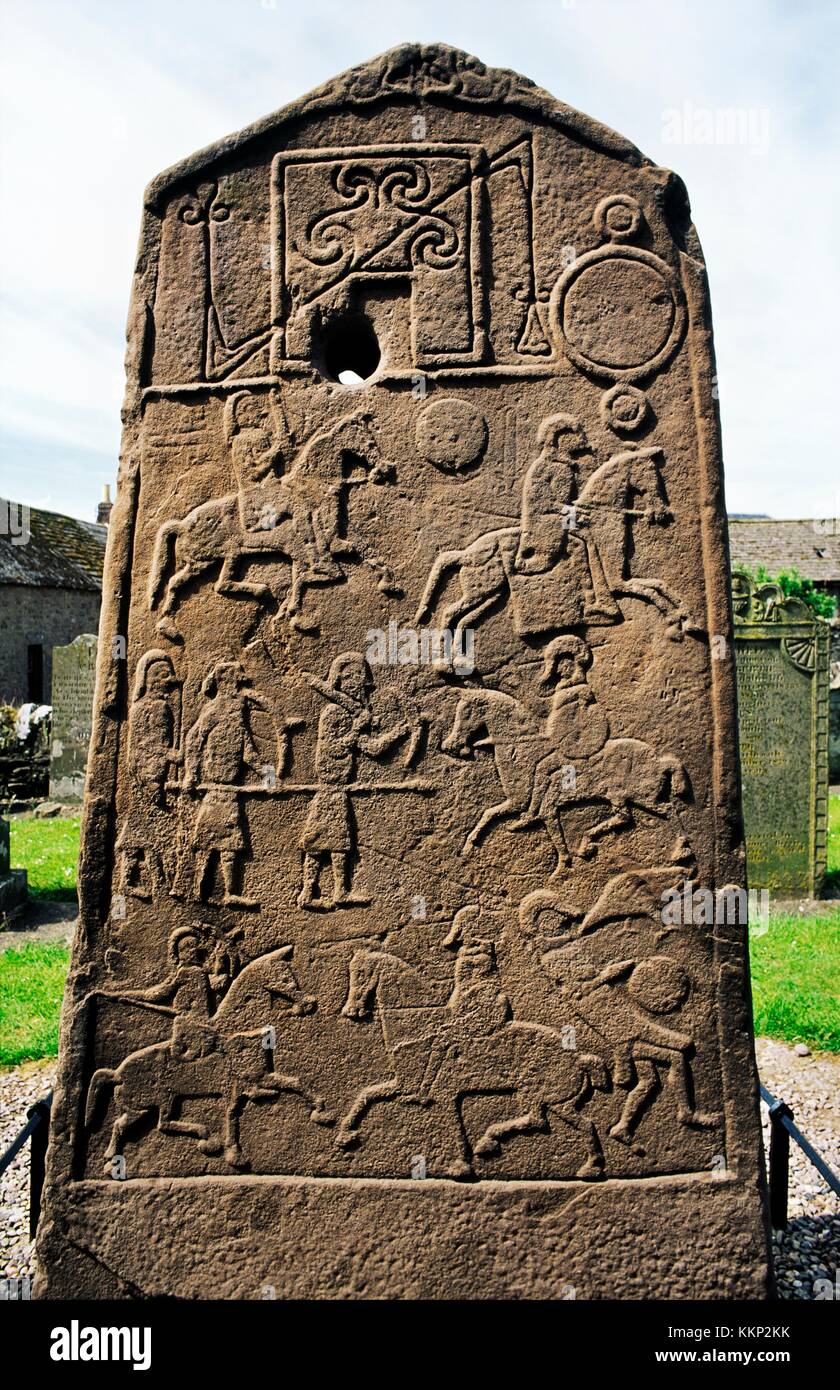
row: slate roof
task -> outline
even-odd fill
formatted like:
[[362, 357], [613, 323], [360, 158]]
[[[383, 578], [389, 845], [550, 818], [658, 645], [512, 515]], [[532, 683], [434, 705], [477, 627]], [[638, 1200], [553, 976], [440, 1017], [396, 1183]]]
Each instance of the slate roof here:
[[[12, 526], [0, 525], [0, 584], [58, 588], [97, 592], [101, 591], [107, 527], [34, 508], [29, 508], [29, 541], [25, 544], [13, 544]], [[16, 519], [19, 505], [0, 498], [0, 522], [10, 515]]]
[[[728, 519], [731, 559], [733, 567], [744, 566], [753, 571], [762, 565], [773, 578], [782, 570], [796, 568], [803, 577], [824, 584], [840, 584], [840, 526], [835, 522], [822, 522], [809, 519], [783, 520], [764, 518], [737, 518], [731, 515]], [[820, 526], [833, 528], [833, 532], [820, 530]]]

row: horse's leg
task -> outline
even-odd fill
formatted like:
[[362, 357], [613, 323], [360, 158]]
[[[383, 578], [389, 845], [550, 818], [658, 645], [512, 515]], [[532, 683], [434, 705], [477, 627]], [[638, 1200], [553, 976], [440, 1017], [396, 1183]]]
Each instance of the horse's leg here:
[[149, 1113], [149, 1108], [132, 1108], [127, 1106], [116, 1117], [111, 1134], [105, 1157], [105, 1170], [109, 1177], [112, 1173], [112, 1160], [121, 1153], [122, 1145], [126, 1134], [135, 1124]]
[[474, 1147], [474, 1153], [480, 1157], [489, 1157], [498, 1155], [501, 1151], [501, 1144], [504, 1139], [516, 1135], [530, 1133], [549, 1133], [549, 1126], [547, 1116], [547, 1103], [538, 1097], [527, 1111], [508, 1120], [497, 1122], [489, 1126]]
[[621, 802], [610, 802], [613, 814], [592, 826], [581, 838], [577, 850], [578, 855], [584, 859], [592, 857], [595, 853], [597, 848], [597, 841], [608, 834], [632, 827], [634, 823], [632, 811], [628, 800]]
[[335, 1117], [327, 1110], [325, 1097], [309, 1090], [299, 1076], [269, 1072], [260, 1082], [256, 1090], [249, 1092], [249, 1099], [269, 1099], [283, 1092], [299, 1095], [310, 1107], [310, 1119], [312, 1123], [328, 1127], [335, 1123]]
[[187, 561], [168, 581], [161, 610], [163, 617], [170, 616], [176, 609], [180, 600], [180, 590], [192, 580], [201, 576], [210, 566], [211, 562], [197, 563], [193, 561]]
[[231, 1166], [240, 1169], [248, 1166], [242, 1155], [240, 1136], [240, 1118], [249, 1097], [234, 1081], [229, 1088], [225, 1116], [224, 1148], [223, 1149], [225, 1161]]
[[509, 798], [488, 808], [483, 812], [479, 820], [468, 835], [461, 852], [462, 856], [468, 856], [479, 842], [483, 834], [489, 825], [518, 809], [512, 800]]
[[447, 607], [442, 614], [442, 627], [444, 631], [450, 631], [454, 634], [462, 630], [469, 623], [476, 624], [479, 618], [494, 605], [503, 590], [501, 586], [495, 586], [491, 592], [486, 591], [482, 594], [474, 594]]
[[647, 1057], [634, 1057], [637, 1083], [627, 1096], [619, 1121], [611, 1127], [609, 1133], [612, 1138], [628, 1146], [632, 1146], [633, 1134], [642, 1111], [651, 1097], [655, 1095], [660, 1085], [658, 1074], [654, 1065]]
[[234, 573], [238, 560], [242, 557], [238, 553], [225, 555], [221, 570], [214, 588], [219, 595], [234, 597], [239, 596], [246, 597], [261, 601], [271, 597], [271, 590], [268, 585], [251, 583], [244, 580], [237, 580]]
[[170, 1093], [165, 1099], [160, 1099], [157, 1127], [161, 1133], [206, 1140], [209, 1136], [209, 1131], [206, 1125], [189, 1121], [174, 1119], [174, 1113], [179, 1097]]
[[549, 836], [556, 855], [556, 864], [551, 876], [558, 877], [563, 870], [571, 866], [572, 858], [561, 819], [559, 804], [542, 812], [540, 818], [545, 829]]
[[704, 630], [693, 619], [683, 603], [663, 584], [658, 581], [641, 579], [626, 579], [612, 591], [618, 596], [634, 597], [652, 605], [666, 618], [667, 635], [673, 640], [681, 641], [685, 633], [700, 633]]
[[718, 1114], [707, 1114], [696, 1110], [693, 1100], [689, 1064], [682, 1051], [650, 1046], [646, 1046], [646, 1055], [651, 1061], [663, 1063], [668, 1067], [666, 1082], [668, 1089], [674, 1094], [677, 1104], [677, 1114], [678, 1122], [685, 1126], [704, 1128], [714, 1127], [721, 1120]]
[[461, 563], [464, 557], [464, 551], [460, 550], [443, 551], [438, 555], [431, 568], [421, 600], [414, 618], [414, 625], [419, 626], [430, 616], [437, 588], [445, 571]]
[[349, 1149], [361, 1142], [361, 1137], [357, 1132], [360, 1123], [370, 1107], [378, 1101], [397, 1098], [401, 1094], [402, 1086], [398, 1077], [371, 1085], [361, 1091], [351, 1107], [341, 1121], [335, 1136], [335, 1142], [338, 1147]]
[[576, 1176], [585, 1179], [602, 1177], [604, 1172], [604, 1156], [597, 1130], [592, 1122], [584, 1118], [573, 1108], [560, 1105], [555, 1105], [550, 1107], [567, 1126], [584, 1137], [587, 1148], [587, 1157], [583, 1164], [578, 1168]]

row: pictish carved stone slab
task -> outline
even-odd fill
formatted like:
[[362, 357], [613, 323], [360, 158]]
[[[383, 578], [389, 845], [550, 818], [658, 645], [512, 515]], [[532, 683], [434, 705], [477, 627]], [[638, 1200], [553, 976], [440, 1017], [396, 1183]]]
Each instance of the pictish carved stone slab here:
[[746, 573], [736, 571], [732, 577], [743, 803], [749, 885], [789, 896], [819, 896], [827, 862], [830, 627], [803, 602], [786, 596], [776, 583], [756, 584]]
[[119, 492], [110, 530], [81, 880], [81, 921], [63, 1019], [61, 1066], [40, 1245], [41, 1293], [240, 1297], [762, 1297], [768, 1280], [761, 1153], [743, 925], [663, 916], [663, 901], [744, 884], [732, 662], [711, 660], [711, 635], [732, 636], [706, 273], [681, 182], [622, 139], [516, 76], [444, 47], [393, 50], [162, 176], [148, 189], [129, 329], [129, 378]]
[[66, 646], [53, 648], [52, 713], [52, 736], [49, 795], [52, 800], [73, 801], [82, 799], [91, 736], [97, 653], [97, 637], [90, 634], [83, 634]]

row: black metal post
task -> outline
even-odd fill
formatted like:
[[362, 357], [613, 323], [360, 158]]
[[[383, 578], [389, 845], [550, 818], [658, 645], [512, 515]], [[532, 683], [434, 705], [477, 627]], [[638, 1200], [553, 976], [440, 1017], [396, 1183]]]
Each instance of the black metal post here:
[[44, 1183], [46, 1154], [47, 1150], [52, 1093], [49, 1096], [35, 1103], [27, 1112], [29, 1119], [37, 1119], [31, 1134], [30, 1173], [30, 1207], [29, 1220], [30, 1240], [35, 1238], [40, 1214], [41, 1198]]
[[791, 1109], [781, 1100], [775, 1100], [769, 1106], [770, 1132], [769, 1173], [769, 1188], [771, 1224], [774, 1230], [787, 1230], [789, 1153], [790, 1135], [784, 1120], [793, 1121]]

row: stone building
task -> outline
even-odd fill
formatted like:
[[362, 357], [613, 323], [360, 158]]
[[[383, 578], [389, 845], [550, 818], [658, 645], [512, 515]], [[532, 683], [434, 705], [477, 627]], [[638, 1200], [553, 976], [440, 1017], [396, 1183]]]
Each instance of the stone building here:
[[98, 632], [102, 575], [110, 502], [107, 492], [96, 524], [0, 499], [0, 703], [19, 705], [25, 702], [51, 703], [52, 647], [66, 645], [81, 634]]
[[796, 569], [801, 576], [812, 581], [815, 587], [833, 596], [835, 600], [835, 615], [832, 620], [829, 775], [833, 784], [840, 781], [840, 519], [773, 519], [766, 517], [729, 517], [728, 521], [732, 569], [746, 569], [753, 572], [762, 566], [773, 579], [782, 571]]

